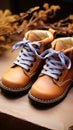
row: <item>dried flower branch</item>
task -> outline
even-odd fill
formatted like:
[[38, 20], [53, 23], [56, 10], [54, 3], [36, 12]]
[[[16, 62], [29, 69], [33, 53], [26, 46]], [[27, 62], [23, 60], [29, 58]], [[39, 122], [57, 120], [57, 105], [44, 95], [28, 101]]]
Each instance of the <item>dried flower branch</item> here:
[[[57, 11], [61, 9], [62, 8], [58, 5], [51, 5], [51, 7], [48, 3], [44, 3], [42, 7], [42, 9], [38, 6], [34, 7], [30, 9], [25, 12], [23, 12], [18, 15], [14, 14], [14, 16], [10, 10], [6, 10], [4, 11], [0, 10], [0, 54], [4, 53], [2, 52], [8, 49], [16, 42], [22, 39], [27, 31], [31, 29], [45, 29], [47, 30], [51, 28], [55, 30], [56, 34], [56, 37], [65, 36], [73, 36], [73, 15], [70, 15], [64, 19], [62, 19], [56, 22], [53, 22], [53, 24], [49, 22], [50, 19], [55, 18], [56, 14]], [[31, 18], [30, 16], [29, 19], [26, 18], [31, 14]]]

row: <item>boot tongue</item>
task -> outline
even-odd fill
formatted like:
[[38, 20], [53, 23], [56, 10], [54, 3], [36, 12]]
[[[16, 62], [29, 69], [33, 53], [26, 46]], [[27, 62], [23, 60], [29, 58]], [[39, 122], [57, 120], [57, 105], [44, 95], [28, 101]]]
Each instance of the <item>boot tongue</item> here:
[[73, 56], [73, 38], [69, 37], [65, 38], [59, 38], [54, 40], [51, 44], [53, 49], [57, 51], [61, 51], [61, 49], [63, 53], [71, 59]]
[[69, 37], [65, 38], [59, 38], [54, 40], [51, 44], [53, 49], [57, 51], [64, 50], [66, 51], [68, 48], [68, 50], [73, 46], [73, 42], [70, 40], [73, 40]]

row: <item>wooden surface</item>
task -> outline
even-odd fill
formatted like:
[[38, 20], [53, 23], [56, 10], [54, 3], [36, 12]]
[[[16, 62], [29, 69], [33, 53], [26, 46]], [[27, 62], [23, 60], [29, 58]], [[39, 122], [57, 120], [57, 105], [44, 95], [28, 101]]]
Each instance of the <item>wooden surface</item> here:
[[[10, 115], [21, 120], [30, 122], [30, 123], [38, 125], [49, 129], [49, 128], [55, 130], [68, 130], [69, 125], [70, 126], [73, 126], [73, 87], [69, 92], [66, 98], [60, 103], [54, 107], [46, 109], [38, 109], [33, 106], [30, 102], [28, 98], [28, 94], [24, 95], [21, 97], [16, 99], [12, 99], [5, 97], [2, 93], [1, 91], [0, 93], [0, 112], [3, 113]], [[11, 51], [6, 52], [3, 56], [0, 56], [0, 78], [5, 71], [6, 70], [10, 67], [18, 54], [18, 51], [11, 53]]]

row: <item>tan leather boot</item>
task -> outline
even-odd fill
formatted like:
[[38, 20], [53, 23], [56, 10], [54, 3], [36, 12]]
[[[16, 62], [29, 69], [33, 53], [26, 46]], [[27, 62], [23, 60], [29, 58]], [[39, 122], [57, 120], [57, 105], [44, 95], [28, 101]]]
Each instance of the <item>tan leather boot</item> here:
[[72, 37], [69, 37], [65, 38], [61, 38], [55, 39], [52, 43], [52, 48], [48, 50], [49, 53], [47, 54], [47, 58], [45, 62], [45, 66], [44, 64], [43, 69], [41, 72], [41, 73], [36, 81], [32, 86], [30, 90], [28, 95], [31, 100], [32, 101], [36, 103], [44, 105], [48, 105], [56, 103], [59, 101], [60, 101], [65, 97], [68, 92], [68, 91], [71, 87], [73, 83], [73, 39]]
[[25, 35], [25, 38], [21, 41], [17, 43], [13, 46], [14, 51], [15, 50], [20, 47], [22, 46], [21, 53], [20, 51], [18, 58], [17, 56], [17, 60], [13, 63], [15, 64], [10, 68], [2, 75], [1, 82], [1, 86], [2, 90], [6, 90], [4, 91], [14, 93], [22, 92], [28, 90], [28, 88], [30, 88], [33, 83], [34, 82], [36, 78], [38, 73], [39, 73], [44, 62], [43, 63], [44, 52], [42, 55], [42, 52], [46, 49], [48, 48], [46, 47], [50, 47], [51, 44], [50, 43], [54, 38], [54, 36], [52, 32], [51, 31], [43, 30], [32, 30], [28, 31]]

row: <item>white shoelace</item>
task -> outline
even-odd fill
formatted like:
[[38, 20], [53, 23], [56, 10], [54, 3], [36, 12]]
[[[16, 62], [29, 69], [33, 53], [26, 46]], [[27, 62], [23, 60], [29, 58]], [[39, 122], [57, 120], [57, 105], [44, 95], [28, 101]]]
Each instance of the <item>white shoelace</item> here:
[[[44, 51], [40, 54], [38, 54], [38, 50], [40, 49], [40, 43], [38, 42], [31, 42], [27, 40], [24, 38], [22, 41], [18, 42], [13, 46], [13, 50], [15, 50], [22, 46], [21, 52], [20, 52], [18, 57], [17, 58], [17, 59], [14, 63], [22, 67], [26, 70], [28, 71], [30, 69], [28, 68], [32, 66], [32, 62], [36, 61], [35, 60], [34, 56], [36, 55], [39, 59], [46, 59], [46, 63], [43, 67], [43, 70], [40, 72], [42, 73], [52, 77], [52, 78], [57, 79], [58, 79], [58, 75], [61, 75], [61, 71], [60, 70], [66, 69], [70, 69], [71, 67], [71, 61], [67, 56], [62, 53], [62, 51], [56, 51], [51, 48]], [[38, 47], [33, 47], [36, 46]], [[56, 59], [58, 58], [59, 60]]]
[[[39, 59], [45, 59], [45, 57], [46, 51], [45, 51], [40, 54], [38, 54], [38, 50], [40, 49], [40, 43], [38, 42], [31, 42], [27, 40], [24, 38], [22, 41], [18, 42], [13, 46], [13, 50], [15, 50], [21, 47], [22, 45], [21, 53], [20, 51], [18, 58], [17, 56], [17, 60], [13, 63], [16, 64], [22, 67], [26, 70], [28, 71], [30, 69], [28, 68], [32, 66], [32, 62], [36, 61], [35, 60], [34, 56], [36, 55]], [[37, 47], [34, 47], [35, 46]]]
[[[40, 72], [51, 77], [57, 80], [58, 79], [58, 75], [61, 75], [61, 71], [60, 70], [66, 69], [70, 69], [71, 67], [71, 60], [65, 55], [60, 51], [56, 51], [52, 49], [49, 49], [49, 52], [46, 56], [47, 60], [46, 58], [46, 64], [44, 66], [42, 71]], [[57, 60], [58, 59], [60, 60]]]

